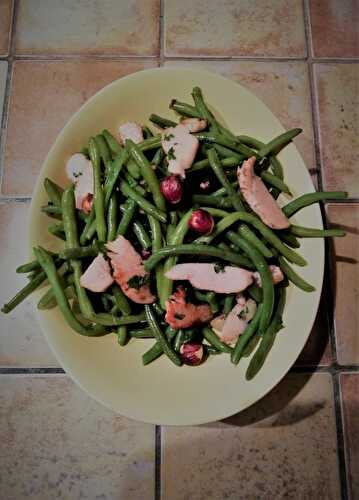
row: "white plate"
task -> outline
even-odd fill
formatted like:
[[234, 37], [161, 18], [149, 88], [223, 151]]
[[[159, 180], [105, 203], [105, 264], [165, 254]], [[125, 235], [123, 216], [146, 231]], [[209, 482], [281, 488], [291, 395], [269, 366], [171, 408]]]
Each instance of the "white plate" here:
[[[262, 369], [252, 381], [246, 381], [244, 375], [249, 360], [242, 360], [236, 368], [226, 355], [213, 356], [201, 366], [177, 368], [164, 357], [146, 367], [142, 367], [141, 356], [154, 341], [148, 340], [131, 341], [127, 347], [118, 347], [115, 335], [99, 338], [84, 338], [72, 331], [66, 324], [58, 310], [38, 313], [41, 328], [59, 363], [86, 392], [104, 405], [125, 416], [150, 423], [176, 425], [199, 424], [224, 418], [244, 409], [262, 397], [280, 381], [290, 368], [303, 348], [313, 325], [321, 293], [324, 263], [324, 245], [321, 239], [303, 239], [300, 252], [308, 261], [308, 266], [298, 271], [316, 287], [315, 293], [305, 293], [292, 286], [288, 289], [284, 320], [285, 327], [278, 335], [274, 345]], [[95, 95], [75, 114], [59, 135], [45, 161], [37, 181], [31, 206], [31, 218], [29, 240], [30, 247], [39, 244], [55, 249], [57, 241], [48, 236], [46, 229], [49, 219], [40, 212], [40, 206], [47, 202], [42, 180], [47, 176], [63, 185], [67, 184], [64, 174], [64, 166], [67, 158], [86, 144], [89, 137], [107, 128], [114, 133], [121, 122], [131, 119], [146, 124], [151, 113], [171, 117], [168, 104], [173, 97], [191, 103], [191, 90], [196, 84], [202, 88], [206, 99], [224, 123], [238, 134], [249, 134], [266, 142], [284, 131], [279, 121], [262, 102], [242, 86], [213, 73], [200, 70], [160, 68], [142, 71], [113, 82]], [[305, 165], [295, 146], [291, 144], [279, 155], [285, 169], [285, 178], [295, 196], [315, 190]], [[302, 225], [322, 228], [320, 209], [316, 206], [310, 206], [298, 213], [295, 220]]]

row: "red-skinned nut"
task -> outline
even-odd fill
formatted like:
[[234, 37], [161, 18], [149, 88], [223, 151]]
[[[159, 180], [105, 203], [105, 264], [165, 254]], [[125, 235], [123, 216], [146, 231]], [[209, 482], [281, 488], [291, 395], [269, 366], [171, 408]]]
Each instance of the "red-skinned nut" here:
[[204, 354], [203, 348], [202, 344], [195, 342], [186, 342], [180, 347], [180, 351], [181, 357], [184, 363], [188, 365], [193, 366], [199, 365], [202, 361]]
[[191, 229], [201, 234], [209, 234], [212, 232], [214, 225], [214, 219], [210, 213], [202, 209], [196, 209], [192, 214], [189, 220], [188, 224]]
[[161, 181], [160, 187], [163, 195], [170, 204], [176, 204], [180, 202], [182, 197], [183, 191], [182, 183], [178, 176], [174, 175], [170, 175]]

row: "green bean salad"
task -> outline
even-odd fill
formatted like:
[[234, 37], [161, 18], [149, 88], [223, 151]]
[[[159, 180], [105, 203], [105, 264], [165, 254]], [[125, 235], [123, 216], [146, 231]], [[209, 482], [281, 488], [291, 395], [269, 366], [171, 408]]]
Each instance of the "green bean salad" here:
[[98, 337], [115, 333], [120, 346], [153, 338], [153, 345], [143, 353], [142, 362], [147, 365], [163, 355], [176, 365], [200, 365], [213, 356], [225, 354], [235, 366], [245, 357], [251, 356], [245, 378], [252, 379], [262, 367], [281, 327], [289, 281], [307, 293], [315, 288], [300, 276], [294, 266], [306, 266], [306, 262], [299, 252], [301, 238], [341, 237], [346, 234], [340, 229], [315, 229], [292, 224], [290, 220], [300, 209], [324, 200], [342, 200], [348, 195], [344, 192], [320, 192], [305, 194], [281, 207], [276, 201], [280, 194], [290, 197], [291, 191], [284, 178], [284, 169], [277, 155], [302, 131], [294, 128], [265, 143], [254, 137], [238, 135], [221, 124], [210, 110], [199, 87], [192, 90], [193, 103], [189, 104], [173, 99], [168, 106], [173, 112], [173, 120], [153, 114], [149, 117], [150, 127], [131, 122], [122, 123], [115, 135], [105, 130], [90, 138], [81, 152], [75, 152], [64, 167], [70, 181], [68, 187], [61, 187], [46, 177], [44, 184], [49, 203], [40, 209], [52, 220], [48, 227], [49, 234], [64, 242], [56, 253], [39, 246], [33, 248], [34, 260], [19, 266], [15, 272], [28, 274], [28, 282], [1, 310], [8, 314], [43, 283], [48, 285], [37, 305], [41, 311], [59, 307], [68, 325], [80, 335]]

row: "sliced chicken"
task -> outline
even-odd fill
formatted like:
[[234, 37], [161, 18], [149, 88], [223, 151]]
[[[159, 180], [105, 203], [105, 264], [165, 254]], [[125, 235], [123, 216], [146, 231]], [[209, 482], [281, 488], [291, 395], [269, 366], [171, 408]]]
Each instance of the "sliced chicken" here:
[[111, 273], [111, 269], [109, 264], [103, 256], [102, 254], [99, 254], [92, 262], [81, 277], [80, 282], [81, 286], [85, 288], [94, 292], [104, 292], [114, 281]]
[[131, 139], [134, 143], [138, 144], [144, 140], [142, 128], [140, 125], [134, 122], [126, 122], [119, 127], [119, 134], [122, 144], [125, 144], [126, 139]]
[[109, 251], [107, 254], [110, 259], [114, 272], [113, 276], [115, 280], [119, 285], [126, 296], [134, 302], [144, 304], [149, 304], [155, 301], [155, 296], [151, 293], [148, 281], [149, 275], [145, 270], [141, 256], [137, 252], [128, 240], [122, 236], [118, 236], [115, 240], [106, 244], [106, 246]]
[[168, 170], [169, 172], [185, 178], [185, 171], [191, 167], [197, 152], [199, 143], [196, 137], [191, 134], [186, 125], [180, 124], [175, 127], [166, 128], [162, 133], [162, 145], [163, 149], [167, 155], [168, 163]]
[[[282, 270], [277, 266], [273, 265], [269, 265], [269, 268], [272, 275], [272, 278], [273, 284], [276, 284], [282, 281], [283, 281], [284, 277]], [[257, 286], [261, 287], [262, 285], [260, 276], [258, 272], [254, 272], [252, 273], [254, 281], [257, 285]]]
[[166, 303], [166, 311], [165, 320], [172, 328], [177, 329], [187, 328], [189, 327], [208, 322], [213, 316], [210, 308], [208, 305], [195, 305], [186, 301], [186, 294], [183, 288], [179, 287], [175, 293], [171, 295], [169, 299]]
[[213, 291], [219, 293], [235, 293], [243, 290], [249, 286], [253, 281], [253, 273], [244, 269], [231, 266], [222, 266], [221, 264], [205, 263], [187, 263], [174, 265], [164, 276], [172, 280], [187, 280], [197, 289]]
[[282, 211], [274, 198], [273, 198], [260, 177], [256, 176], [254, 172], [254, 166], [256, 159], [254, 156], [243, 162], [242, 167], [238, 167], [237, 174], [240, 189], [246, 201], [251, 208], [261, 219], [266, 225], [274, 229], [284, 229], [290, 227], [290, 222]]
[[66, 165], [66, 171], [67, 177], [75, 184], [75, 192], [74, 190], [76, 209], [83, 210], [87, 213], [91, 212], [94, 190], [93, 168], [91, 161], [86, 158], [86, 156], [81, 153], [75, 153], [68, 161]]
[[180, 121], [181, 125], [185, 125], [191, 134], [192, 133], [198, 132], [204, 130], [207, 126], [207, 121], [203, 119], [195, 118], [186, 118]]
[[222, 341], [227, 344], [234, 344], [238, 338], [245, 330], [250, 320], [254, 317], [256, 310], [256, 302], [251, 299], [246, 300], [241, 293], [237, 298], [237, 303], [227, 316], [221, 315], [213, 319], [211, 323], [212, 328]]

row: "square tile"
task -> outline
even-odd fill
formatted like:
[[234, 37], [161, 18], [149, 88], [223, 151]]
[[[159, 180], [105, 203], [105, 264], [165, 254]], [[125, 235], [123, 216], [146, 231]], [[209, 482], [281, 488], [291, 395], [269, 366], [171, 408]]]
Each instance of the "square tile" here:
[[15, 61], [11, 90], [9, 117], [4, 159], [4, 172], [2, 190], [3, 194], [30, 195], [43, 161], [61, 129], [75, 111], [97, 91], [114, 80], [131, 73], [156, 66], [156, 61], [94, 61], [70, 62], [59, 61], [45, 62]]
[[314, 71], [318, 105], [320, 147], [324, 188], [330, 190], [347, 190], [350, 196], [355, 197], [359, 196], [359, 178], [357, 166], [359, 162], [359, 64], [352, 64], [346, 63], [332, 64], [314, 64]]
[[332, 278], [332, 287], [334, 291], [335, 301], [335, 324], [337, 351], [338, 362], [343, 365], [359, 363], [359, 338], [358, 334], [359, 326], [359, 204], [330, 204], [328, 207], [328, 218], [331, 224], [336, 226], [343, 227], [347, 232], [346, 236], [342, 238], [335, 238], [332, 244], [333, 249]]
[[12, 18], [12, 7], [13, 3], [12, 0], [1, 0], [0, 3], [0, 55], [2, 56], [7, 55], [9, 50], [10, 34]]
[[302, 0], [264, 0], [257, 2], [250, 0], [225, 0], [221, 2], [214, 0], [198, 0], [194, 2], [190, 0], [166, 0], [164, 13], [165, 31], [165, 55], [171, 57], [198, 57], [205, 56], [220, 57], [237, 56], [260, 57], [305, 57], [306, 52]]
[[[323, 291], [317, 315], [311, 332], [307, 342], [295, 364], [298, 366], [327, 366], [332, 364], [332, 354], [329, 333], [329, 326], [326, 303], [326, 295]], [[326, 279], [323, 289], [326, 290]]]
[[1, 441], [8, 451], [2, 455], [2, 466], [0, 472], [2, 498], [45, 500], [52, 498], [75, 499], [103, 499], [150, 500], [154, 499], [155, 426], [133, 422], [118, 416], [91, 399], [65, 376], [13, 376], [1, 375], [0, 380], [0, 414], [1, 422], [0, 431]]
[[162, 499], [181, 500], [186, 499], [197, 500], [277, 498], [322, 498], [324, 490], [328, 499], [340, 499], [340, 489], [336, 447], [336, 436], [332, 382], [329, 374], [289, 374], [270, 394], [247, 410], [224, 421], [197, 427], [167, 427], [163, 429], [162, 464]]
[[23, 0], [19, 3], [15, 41], [16, 53], [22, 54], [104, 54], [150, 56], [159, 55], [159, 22], [160, 0], [79, 0], [75, 2], [71, 0]]
[[359, 497], [359, 424], [358, 420], [359, 410], [359, 373], [347, 373], [340, 375], [340, 381], [342, 404], [344, 423], [344, 429], [345, 445], [348, 479], [348, 488], [350, 496], [353, 500]]
[[309, 170], [314, 173], [315, 169], [313, 127], [312, 128], [310, 91], [307, 64], [300, 62], [264, 62], [234, 61], [167, 61], [164, 65], [169, 67], [180, 66], [206, 69], [220, 74], [241, 84], [252, 92], [268, 106], [286, 129], [300, 127], [304, 131], [294, 141], [304, 160]]
[[309, 0], [310, 26], [312, 45], [312, 50], [314, 57], [324, 58], [335, 57], [342, 58], [359, 57], [359, 36], [358, 32], [359, 20], [359, 4], [357, 0]]
[[[53, 356], [41, 332], [35, 316], [35, 306], [30, 297], [6, 315], [0, 312], [0, 329], [1, 333], [0, 366], [33, 367], [47, 367], [58, 366], [57, 362]], [[0, 243], [1, 253], [0, 268], [1, 282], [7, 286], [0, 286], [0, 307], [12, 297], [28, 282], [26, 276], [15, 272], [16, 267], [28, 261], [27, 248], [27, 230], [29, 203], [21, 202], [1, 202], [0, 207]]]
[[8, 63], [4, 61], [0, 61], [0, 124], [2, 119], [3, 105], [5, 94], [6, 83], [7, 75], [7, 71]]

